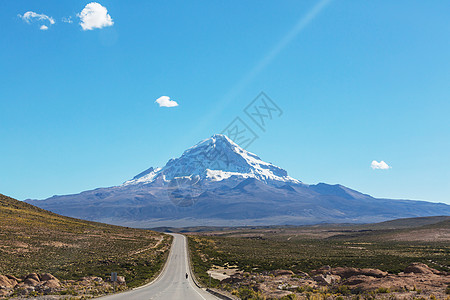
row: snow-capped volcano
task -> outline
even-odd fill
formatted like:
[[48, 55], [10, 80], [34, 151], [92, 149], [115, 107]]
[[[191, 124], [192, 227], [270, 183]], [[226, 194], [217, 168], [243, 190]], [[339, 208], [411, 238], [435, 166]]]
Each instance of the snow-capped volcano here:
[[230, 178], [235, 179], [240, 179], [253, 178], [268, 184], [292, 183], [300, 185], [300, 181], [288, 176], [285, 170], [274, 165], [263, 161], [256, 155], [247, 151], [239, 146], [226, 136], [217, 133], [210, 138], [202, 141], [184, 152], [181, 157], [169, 160], [163, 168], [151, 168], [141, 173], [130, 180], [124, 183], [124, 185], [140, 184], [148, 184], [156, 181], [167, 182], [177, 178], [190, 177], [190, 178], [198, 176], [201, 180], [210, 181], [219, 181]]
[[342, 223], [375, 222], [398, 218], [440, 215], [450, 215], [450, 206], [444, 204], [405, 200], [377, 199], [344, 186], [321, 183], [314, 185], [308, 185], [288, 176], [286, 171], [270, 163], [264, 162], [256, 155], [244, 150], [224, 135], [215, 135], [186, 150], [179, 158], [169, 160], [163, 168], [150, 168], [121, 185], [91, 190], [72, 195], [56, 196], [43, 200], [27, 200], [27, 202], [62, 215], [120, 225], [139, 227], [211, 225], [217, 226], [244, 225], [315, 224], [323, 222], [334, 223]]

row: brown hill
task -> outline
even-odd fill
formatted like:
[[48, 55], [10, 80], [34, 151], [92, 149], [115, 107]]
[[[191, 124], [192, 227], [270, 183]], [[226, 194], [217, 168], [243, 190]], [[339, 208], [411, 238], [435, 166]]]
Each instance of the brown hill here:
[[125, 277], [129, 288], [141, 284], [148, 280], [157, 273], [165, 260], [170, 245], [171, 237], [164, 234], [146, 230], [128, 228], [81, 220], [58, 215], [31, 205], [0, 194], [0, 274], [9, 275], [20, 277], [30, 273], [50, 273], [61, 279], [78, 279], [85, 276], [100, 276], [104, 278], [114, 271]]

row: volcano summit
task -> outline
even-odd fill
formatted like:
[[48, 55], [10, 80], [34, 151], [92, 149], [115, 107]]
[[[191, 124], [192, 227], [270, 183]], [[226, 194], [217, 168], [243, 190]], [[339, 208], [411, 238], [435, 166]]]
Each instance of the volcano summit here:
[[309, 185], [289, 176], [287, 171], [270, 163], [265, 162], [256, 155], [245, 150], [223, 135], [215, 135], [186, 150], [179, 158], [169, 160], [163, 168], [150, 168], [121, 185], [107, 188], [100, 188], [72, 195], [54, 196], [45, 200], [26, 200], [29, 203], [56, 213], [78, 218], [121, 225], [138, 227], [214, 225], [218, 226], [245, 225], [259, 225], [335, 223], [361, 223], [382, 221], [397, 218], [442, 215], [450, 215], [450, 205], [422, 201], [378, 199], [343, 186], [320, 183], [316, 185]]

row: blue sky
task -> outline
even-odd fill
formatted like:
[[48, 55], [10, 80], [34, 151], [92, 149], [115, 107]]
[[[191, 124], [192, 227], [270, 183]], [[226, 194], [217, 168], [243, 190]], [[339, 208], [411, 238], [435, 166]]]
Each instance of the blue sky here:
[[[429, 200], [450, 203], [450, 7], [446, 1], [195, 1], [101, 1], [111, 20], [81, 20], [79, 15], [89, 2], [83, 1], [18, 1], [6, 1], [0, 12], [0, 171], [0, 192], [19, 199], [48, 197], [57, 194], [75, 193], [97, 187], [118, 185], [150, 166], [161, 166], [197, 142], [223, 130], [236, 116], [240, 117], [260, 136], [247, 150], [287, 170], [291, 176], [307, 183], [339, 183], [377, 197]], [[283, 114], [269, 121], [264, 133], [242, 111], [262, 90], [282, 109]], [[174, 108], [160, 107], [154, 101], [161, 96], [168, 96], [179, 104]], [[54, 21], [29, 19], [22, 17], [29, 11], [46, 15]], [[386, 162], [392, 168], [385, 170], [370, 168], [373, 160]], [[62, 22], [70, 17], [73, 23]]]

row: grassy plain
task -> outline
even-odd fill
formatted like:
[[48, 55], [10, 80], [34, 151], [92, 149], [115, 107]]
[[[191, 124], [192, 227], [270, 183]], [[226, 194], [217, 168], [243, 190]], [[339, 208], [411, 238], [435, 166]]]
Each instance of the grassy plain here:
[[[290, 270], [296, 273], [300, 271], [309, 272], [322, 266], [327, 265], [334, 267], [375, 268], [391, 273], [399, 273], [412, 262], [422, 262], [434, 268], [444, 271], [450, 271], [450, 217], [437, 217], [435, 218], [426, 218], [406, 219], [367, 225], [325, 225], [294, 227], [293, 226], [240, 228], [222, 228], [218, 231], [204, 231], [190, 234], [189, 243], [195, 272], [201, 281], [206, 284], [210, 281], [206, 272], [214, 265], [220, 266], [235, 265], [240, 269], [249, 273], [275, 270], [280, 269]], [[218, 285], [218, 280], [212, 280], [213, 285]]]

